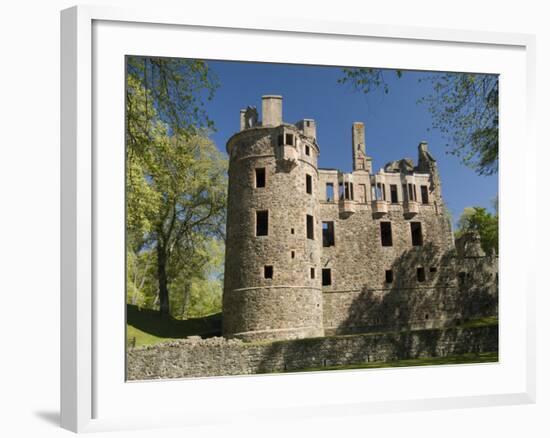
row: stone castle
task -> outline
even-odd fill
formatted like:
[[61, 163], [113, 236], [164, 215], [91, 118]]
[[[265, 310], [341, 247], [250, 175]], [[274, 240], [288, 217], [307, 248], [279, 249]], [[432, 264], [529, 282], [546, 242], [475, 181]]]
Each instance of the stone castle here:
[[294, 124], [284, 123], [282, 96], [262, 96], [262, 121], [254, 106], [240, 112], [240, 130], [228, 140], [229, 172], [225, 273], [223, 301], [223, 336], [248, 341], [308, 338], [339, 334], [412, 329], [449, 327], [468, 319], [498, 314], [498, 256], [483, 254], [477, 234], [467, 234], [455, 241], [442, 196], [437, 164], [424, 141], [419, 144], [417, 162], [407, 158], [390, 162], [377, 172], [373, 172], [372, 158], [367, 155], [364, 123], [354, 122], [352, 128], [352, 151], [353, 169], [351, 173], [317, 167], [320, 147], [317, 141], [315, 120], [304, 119]]

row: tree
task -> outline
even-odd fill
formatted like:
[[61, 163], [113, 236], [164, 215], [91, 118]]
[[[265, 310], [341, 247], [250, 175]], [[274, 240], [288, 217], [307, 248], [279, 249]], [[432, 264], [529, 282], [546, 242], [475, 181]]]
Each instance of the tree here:
[[[149, 277], [154, 276], [157, 286], [155, 293], [161, 315], [170, 316], [170, 285], [179, 276], [201, 276], [209, 260], [205, 250], [211, 240], [220, 238], [224, 235], [226, 192], [226, 160], [208, 137], [208, 128], [212, 125], [203, 109], [202, 97], [209, 98], [216, 85], [209, 74], [207, 64], [201, 61], [194, 61], [129, 57], [128, 64], [126, 103], [127, 113], [127, 134], [126, 157], [128, 270], [135, 274], [139, 265], [134, 262], [154, 257], [155, 271], [146, 270]], [[134, 288], [133, 295], [138, 296], [138, 281], [129, 283]]]
[[486, 254], [498, 253], [498, 214], [492, 214], [482, 207], [466, 207], [458, 220], [458, 228], [455, 233], [455, 237], [459, 237], [466, 232], [476, 232], [479, 234], [481, 241], [481, 245]]
[[[432, 93], [420, 99], [420, 103], [426, 104], [432, 116], [432, 127], [440, 130], [447, 139], [447, 145], [451, 154], [459, 156], [465, 164], [472, 168], [480, 175], [491, 175], [498, 171], [498, 75], [465, 73], [433, 73], [420, 80], [431, 83]], [[390, 70], [367, 68], [345, 68], [339, 82], [351, 84], [355, 90], [368, 93], [381, 89], [388, 94], [387, 75], [394, 73], [400, 78], [404, 73], [399, 70]]]
[[142, 236], [151, 231], [151, 225], [147, 218], [154, 214], [159, 201], [147, 180], [149, 167], [153, 164], [153, 149], [151, 144], [168, 135], [177, 135], [184, 138], [203, 133], [204, 128], [212, 129], [213, 124], [204, 110], [204, 101], [211, 99], [218, 85], [217, 79], [209, 69], [206, 61], [128, 56], [127, 62], [126, 105], [126, 154], [127, 176], [127, 234], [138, 246]]
[[162, 150], [158, 155], [159, 161], [150, 175], [151, 185], [162, 195], [158, 213], [153, 219], [151, 237], [155, 242], [157, 257], [157, 273], [159, 285], [160, 312], [164, 315], [169, 315], [169, 305], [168, 282], [179, 270], [196, 271], [204, 262], [201, 251], [207, 243], [207, 237], [222, 237], [225, 220], [226, 188], [226, 161], [213, 143], [204, 136], [199, 135], [188, 138], [172, 137], [163, 144]]

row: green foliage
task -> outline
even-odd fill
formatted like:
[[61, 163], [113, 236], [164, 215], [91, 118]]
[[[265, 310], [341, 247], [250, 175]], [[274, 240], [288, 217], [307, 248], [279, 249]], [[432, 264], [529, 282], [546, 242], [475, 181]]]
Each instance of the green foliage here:
[[[351, 84], [355, 91], [359, 91], [368, 94], [381, 88], [385, 94], [389, 94], [389, 86], [385, 79], [385, 73], [387, 74], [388, 70], [386, 70], [375, 68], [344, 68], [343, 70], [344, 76], [338, 80], [338, 83], [345, 84]], [[398, 78], [402, 77], [402, 70], [393, 70]]]
[[[213, 128], [213, 122], [209, 119], [204, 107], [204, 100], [211, 100], [215, 91], [219, 86], [218, 80], [209, 69], [206, 61], [193, 59], [161, 58], [130, 56], [127, 59], [127, 77], [139, 82], [143, 88], [147, 90], [148, 104], [147, 111], [141, 114], [127, 114], [131, 122], [131, 115], [137, 115], [142, 118], [154, 117], [149, 106], [153, 107], [156, 113], [171, 129], [171, 133], [187, 135], [195, 134], [203, 127]], [[133, 84], [129, 81], [127, 93], [132, 92]]]
[[[434, 73], [421, 80], [431, 83], [432, 93], [419, 100], [426, 105], [432, 116], [432, 127], [440, 130], [447, 139], [447, 145], [450, 153], [460, 157], [464, 163], [481, 175], [490, 175], [498, 172], [498, 127], [499, 123], [498, 110], [499, 95], [498, 90], [498, 75], [464, 73]], [[385, 76], [394, 73], [400, 78], [404, 73], [399, 70], [388, 70], [372, 68], [344, 68], [342, 77], [338, 82], [344, 84], [351, 84], [355, 90], [368, 93], [381, 89], [386, 93], [390, 92]]]
[[447, 138], [451, 153], [460, 157], [465, 164], [471, 167], [480, 175], [490, 175], [498, 172], [498, 128], [499, 124], [498, 107], [498, 76], [494, 75], [465, 73], [441, 73], [432, 75], [426, 80], [430, 81], [433, 87], [433, 93], [420, 101], [427, 104], [433, 118], [433, 126], [441, 131]]
[[226, 193], [227, 161], [207, 136], [212, 125], [203, 108], [205, 99], [211, 98], [217, 84], [204, 61], [128, 57], [126, 102], [127, 126], [126, 158], [127, 273], [127, 296], [130, 303], [160, 311], [165, 315], [170, 315], [170, 301], [174, 302], [178, 316], [219, 311], [221, 283], [219, 278], [209, 276], [213, 270], [221, 271], [221, 265], [217, 241], [224, 237]]
[[489, 212], [484, 208], [480, 207], [466, 207], [458, 220], [458, 228], [455, 234], [456, 239], [461, 236], [466, 232], [476, 231], [479, 235], [481, 240], [481, 245], [486, 254], [498, 253], [498, 214], [493, 214]]

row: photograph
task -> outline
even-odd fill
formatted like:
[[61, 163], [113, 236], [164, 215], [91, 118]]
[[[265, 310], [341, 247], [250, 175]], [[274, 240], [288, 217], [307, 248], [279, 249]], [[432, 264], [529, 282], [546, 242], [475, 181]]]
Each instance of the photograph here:
[[125, 173], [126, 291], [126, 345], [126, 381], [249, 375], [491, 363], [499, 362], [498, 286], [499, 282], [499, 75], [480, 72], [428, 71], [357, 66], [311, 65], [126, 55], [125, 62]]

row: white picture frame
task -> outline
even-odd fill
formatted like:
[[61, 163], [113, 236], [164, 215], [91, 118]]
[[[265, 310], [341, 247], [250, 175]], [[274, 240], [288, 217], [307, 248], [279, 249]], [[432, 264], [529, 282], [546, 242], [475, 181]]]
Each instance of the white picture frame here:
[[[534, 101], [534, 37], [530, 35], [467, 31], [291, 19], [285, 16], [246, 16], [229, 20], [211, 13], [203, 15], [187, 11], [150, 9], [140, 10], [85, 6], [79, 6], [62, 11], [61, 18], [61, 338], [61, 426], [76, 432], [199, 424], [244, 419], [251, 415], [300, 418], [315, 415], [362, 414], [366, 413], [530, 403], [535, 401], [534, 273], [525, 260], [521, 260], [521, 252], [533, 247], [536, 227], [534, 192], [527, 188], [535, 185], [535, 172], [528, 168], [525, 156], [502, 160], [500, 171], [501, 238], [503, 242], [501, 255], [501, 362], [488, 371], [487, 365], [451, 367], [449, 372], [430, 367], [412, 370], [382, 370], [274, 376], [231, 377], [143, 383], [125, 383], [120, 363], [124, 355], [124, 339], [120, 338], [123, 292], [112, 303], [102, 295], [102, 285], [120, 275], [125, 266], [109, 261], [102, 236], [119, 249], [111, 255], [117, 257], [124, 231], [120, 225], [104, 232], [101, 205], [110, 205], [118, 216], [124, 208], [117, 196], [123, 188], [123, 182], [110, 199], [106, 187], [120, 181], [120, 157], [97, 154], [97, 145], [105, 142], [103, 135], [118, 135], [123, 118], [123, 100], [112, 107], [110, 117], [116, 125], [106, 126], [101, 108], [106, 103], [101, 94], [118, 95], [124, 84], [115, 81], [115, 89], [109, 89], [107, 73], [124, 65], [119, 55], [128, 49], [123, 45], [131, 41], [139, 45], [139, 35], [146, 30], [152, 36], [141, 54], [165, 56], [181, 56], [162, 42], [163, 34], [174, 32], [195, 32], [205, 38], [188, 57], [215, 57], [220, 44], [207, 44], [225, 32], [237, 41], [247, 41], [246, 50], [256, 51], [254, 56], [237, 50], [240, 45], [223, 47], [227, 59], [299, 62], [301, 54], [278, 55], [276, 48], [262, 54], [253, 44], [287, 44], [289, 39], [333, 41], [335, 45], [380, 44], [397, 48], [379, 56], [377, 66], [396, 66], [396, 56], [409, 56], [417, 49], [425, 58], [402, 62], [423, 62], [424, 69], [443, 69], [445, 55], [426, 58], [431, 51], [444, 52], [449, 45], [464, 53], [478, 51], [476, 71], [498, 73], [510, 78], [510, 88], [501, 87], [503, 111], [501, 139], [503, 157], [513, 157], [509, 143], [521, 141], [523, 156], [534, 155], [533, 121]], [[124, 398], [148, 400], [153, 395], [168, 394], [168, 402], [183, 387], [188, 391], [199, 391], [206, 398], [216, 393], [220, 402], [207, 413], [198, 399], [192, 410], [175, 403], [170, 410], [161, 409], [148, 416], [116, 410]], [[448, 379], [451, 372], [453, 379], [480, 374], [479, 392], [462, 384], [451, 393], [435, 386], [419, 397], [419, 387], [404, 391], [402, 382]], [[367, 381], [371, 395], [359, 392], [339, 397], [336, 388], [357, 387], [358, 379]], [[342, 65], [335, 54], [326, 49], [317, 55], [317, 61]], [[521, 219], [531, 231], [525, 240], [514, 235], [514, 226]], [[221, 407], [238, 393], [245, 394], [229, 410]], [[396, 382], [393, 387], [383, 384], [387, 397], [376, 396], [376, 388], [388, 381]], [[284, 394], [293, 388], [301, 388], [290, 404]], [[515, 334], [508, 331], [506, 323], [515, 320]], [[457, 55], [453, 65], [459, 70], [464, 61]], [[515, 296], [506, 292], [508, 285], [517, 292]], [[112, 344], [104, 334], [115, 333]], [[261, 398], [265, 392], [270, 393], [270, 402]], [[122, 38], [120, 32], [131, 34], [132, 38]], [[512, 169], [519, 178], [512, 182]], [[103, 268], [114, 265], [112, 273]], [[410, 47], [406, 54], [400, 45]], [[507, 126], [504, 120], [516, 120]]]

